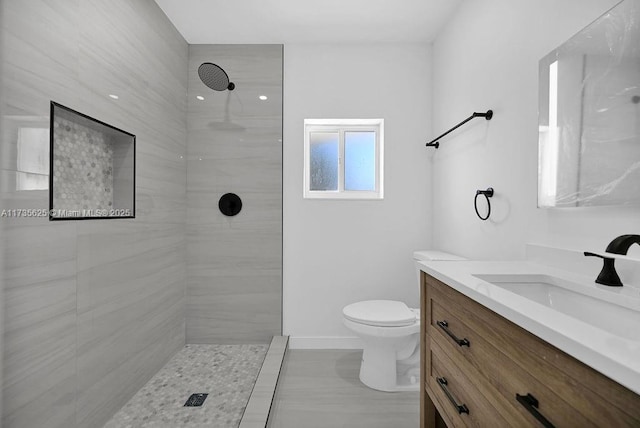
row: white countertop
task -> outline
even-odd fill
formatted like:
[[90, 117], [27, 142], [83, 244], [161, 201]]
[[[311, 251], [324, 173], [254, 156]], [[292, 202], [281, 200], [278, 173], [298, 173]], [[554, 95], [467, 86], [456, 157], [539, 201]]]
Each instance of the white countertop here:
[[[584, 294], [599, 297], [610, 302], [638, 311], [638, 323], [636, 328], [640, 328], [640, 289], [626, 285], [622, 287], [607, 287], [595, 283], [593, 278], [576, 274], [544, 265], [523, 261], [428, 261], [419, 263], [421, 270], [525, 329], [636, 393], [640, 395], [640, 340], [619, 336], [567, 315], [478, 278], [473, 275], [514, 274], [548, 275], [584, 286]], [[600, 316], [594, 312], [593, 317]]]

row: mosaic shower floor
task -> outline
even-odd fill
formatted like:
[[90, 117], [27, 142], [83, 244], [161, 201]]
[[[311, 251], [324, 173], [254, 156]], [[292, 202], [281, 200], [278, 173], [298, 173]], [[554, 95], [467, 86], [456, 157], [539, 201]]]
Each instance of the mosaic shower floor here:
[[[186, 345], [106, 424], [104, 428], [151, 428], [200, 427], [233, 428], [238, 427], [269, 345]], [[183, 407], [189, 396], [195, 393], [209, 393], [202, 407]]]

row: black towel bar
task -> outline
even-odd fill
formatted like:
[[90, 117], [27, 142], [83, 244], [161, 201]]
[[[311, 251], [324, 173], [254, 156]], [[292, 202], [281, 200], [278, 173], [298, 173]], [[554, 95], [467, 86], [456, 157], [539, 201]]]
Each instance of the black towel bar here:
[[479, 117], [483, 117], [487, 120], [491, 120], [493, 116], [493, 110], [489, 110], [484, 113], [474, 112], [471, 116], [464, 120], [433, 140], [426, 144], [427, 147], [434, 147], [438, 149], [440, 144], [438, 140], [447, 135], [453, 131], [474, 118]]

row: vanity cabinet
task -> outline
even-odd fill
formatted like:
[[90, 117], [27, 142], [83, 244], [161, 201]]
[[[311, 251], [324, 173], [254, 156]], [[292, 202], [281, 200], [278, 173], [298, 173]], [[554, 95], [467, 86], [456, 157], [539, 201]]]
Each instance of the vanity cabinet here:
[[640, 396], [622, 386], [445, 284], [423, 272], [421, 278], [421, 428], [446, 426], [452, 427], [640, 427]]

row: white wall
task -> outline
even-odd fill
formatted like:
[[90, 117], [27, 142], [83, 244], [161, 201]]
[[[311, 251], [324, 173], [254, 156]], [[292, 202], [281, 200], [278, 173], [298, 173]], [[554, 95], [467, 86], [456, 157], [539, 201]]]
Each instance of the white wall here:
[[[623, 233], [640, 233], [640, 208], [595, 208], [537, 209], [537, 146], [538, 60], [544, 56], [618, 2], [618, 0], [476, 0], [464, 2], [440, 34], [433, 46], [433, 122], [434, 132], [441, 132], [466, 117], [473, 111], [494, 110], [495, 116], [489, 123], [479, 118], [443, 141], [440, 149], [432, 155], [433, 214], [433, 246], [471, 258], [482, 259], [515, 259], [524, 257], [525, 243], [534, 242], [563, 247], [603, 250], [611, 239]], [[474, 190], [494, 186], [496, 194], [492, 201], [495, 209], [490, 221], [482, 222], [476, 216], [473, 209]]]
[[[342, 308], [351, 302], [369, 299], [398, 299], [417, 307], [419, 292], [412, 262], [412, 250], [431, 247], [431, 219], [428, 151], [424, 148], [425, 139], [430, 135], [431, 77], [430, 47], [426, 45], [294, 45], [286, 44], [285, 52], [283, 203], [284, 207], [283, 330], [285, 335], [291, 335], [291, 347], [341, 347], [358, 346], [352, 335], [342, 324]], [[304, 118], [385, 118], [385, 196], [383, 201], [303, 200], [303, 122]]]

